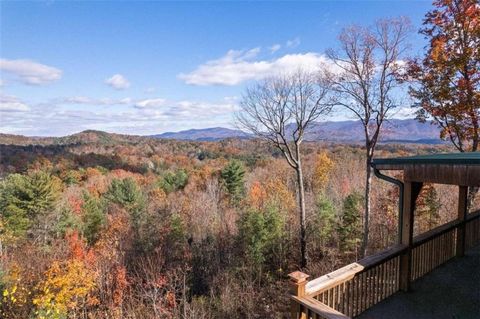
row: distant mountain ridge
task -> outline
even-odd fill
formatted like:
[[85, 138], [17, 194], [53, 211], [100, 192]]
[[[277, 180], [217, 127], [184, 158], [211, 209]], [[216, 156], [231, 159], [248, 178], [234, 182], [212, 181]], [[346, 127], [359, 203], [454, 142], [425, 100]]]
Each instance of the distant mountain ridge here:
[[58, 137], [50, 137], [28, 136], [8, 134], [0, 133], [0, 144], [23, 145], [61, 145], [84, 144], [94, 144], [113, 145], [119, 143], [134, 141], [138, 141], [140, 139], [149, 139], [146, 137], [135, 135], [118, 134], [95, 130], [86, 130], [66, 136]]
[[160, 134], [152, 135], [149, 137], [168, 139], [186, 140], [199, 141], [216, 141], [225, 139], [230, 138], [239, 138], [243, 139], [250, 138], [252, 136], [240, 130], [238, 130], [220, 127], [212, 127], [214, 128], [198, 129], [193, 129], [185, 130], [177, 132], [168, 132]]
[[[428, 144], [443, 143], [439, 136], [439, 129], [430, 123], [421, 123], [416, 120], [412, 119], [401, 120], [393, 119], [384, 124], [381, 140], [383, 142], [419, 143]], [[316, 122], [306, 131], [305, 138], [306, 141], [355, 142], [360, 142], [364, 140], [364, 136], [363, 127], [359, 121], [336, 121]], [[169, 132], [150, 136], [152, 137], [167, 139], [188, 140], [195, 141], [216, 141], [228, 138], [240, 138], [244, 139], [253, 137], [251, 135], [239, 130], [230, 129], [221, 127], [203, 129], [193, 129], [176, 132]], [[294, 126], [290, 126], [290, 130]]]
[[[432, 143], [441, 143], [439, 128], [429, 123], [421, 123], [414, 119], [407, 119], [403, 120], [393, 119], [384, 123], [380, 137], [381, 142], [414, 142], [418, 141]], [[339, 142], [359, 142], [364, 140], [364, 132], [363, 125], [358, 121], [341, 121], [335, 122], [331, 121], [325, 122], [317, 122], [308, 129], [306, 133], [305, 140], [312, 141], [317, 141], [321, 140]]]
[[[114, 145], [118, 143], [143, 141], [152, 138], [189, 141], [218, 141], [226, 139], [249, 139], [253, 136], [242, 131], [223, 127], [215, 127], [203, 129], [193, 129], [176, 132], [169, 132], [147, 136], [132, 135], [111, 133], [93, 130], [88, 130], [62, 137], [44, 137], [26, 136], [0, 133], [0, 144], [29, 145], [50, 145], [89, 144], [94, 143], [106, 145]], [[446, 143], [439, 138], [439, 130], [436, 126], [429, 123], [421, 123], [413, 119], [401, 120], [394, 119], [385, 124], [381, 136], [381, 143], [404, 143], [435, 144]], [[364, 139], [363, 127], [359, 121], [329, 121], [327, 122], [316, 122], [308, 129], [305, 135], [305, 141], [321, 141], [337, 143], [361, 143]], [[289, 126], [288, 130], [292, 130], [294, 126]]]

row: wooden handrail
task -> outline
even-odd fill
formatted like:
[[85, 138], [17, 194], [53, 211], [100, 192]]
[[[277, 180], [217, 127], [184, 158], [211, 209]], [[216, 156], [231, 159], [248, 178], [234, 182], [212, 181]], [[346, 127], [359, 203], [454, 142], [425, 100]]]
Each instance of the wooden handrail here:
[[480, 217], [480, 211], [476, 211], [476, 212], [468, 214], [465, 221], [461, 221], [455, 220], [433, 229], [415, 237], [413, 240], [413, 247], [416, 247], [424, 243], [429, 241], [434, 238], [442, 235], [463, 224], [465, 224]]
[[407, 248], [405, 245], [398, 244], [394, 246], [379, 253], [365, 258], [357, 262], [360, 264], [364, 266], [364, 270], [367, 270], [375, 267], [379, 265], [400, 255], [405, 252]]
[[477, 211], [469, 213], [470, 214], [467, 214], [466, 222], [467, 220], [467, 222], [472, 220], [475, 219], [480, 218], [480, 210], [477, 210]]
[[[359, 273], [375, 267], [378, 265], [396, 257], [400, 255], [406, 251], [407, 247], [403, 245], [396, 245], [377, 254], [365, 258], [357, 262], [345, 266], [327, 274], [310, 281], [306, 285], [305, 295], [313, 296], [341, 283], [349, 280]], [[467, 223], [475, 219], [480, 218], [480, 211], [468, 214], [465, 222], [455, 220], [424, 233], [414, 238], [413, 243], [413, 247], [416, 247], [448, 232], [457, 227], [463, 223]]]
[[456, 228], [464, 222], [455, 220], [438, 227], [417, 236], [416, 236], [413, 240], [412, 246], [415, 247], [419, 246], [431, 240], [436, 237], [440, 236]]
[[310, 281], [306, 285], [305, 294], [308, 296], [314, 296], [324, 291], [353, 278], [357, 274], [370, 269], [398, 256], [401, 254], [408, 248], [402, 245], [397, 245], [372, 256], [367, 257], [357, 262], [348, 265]]
[[299, 297], [292, 295], [291, 298], [301, 305], [309, 310], [313, 313], [319, 316], [323, 319], [352, 319], [345, 315], [317, 300], [311, 297]]
[[340, 283], [347, 281], [354, 277], [359, 272], [363, 271], [364, 267], [357, 263], [353, 263], [310, 281], [306, 284], [306, 288], [305, 292], [307, 296], [313, 296], [320, 293], [325, 290], [337, 285]]

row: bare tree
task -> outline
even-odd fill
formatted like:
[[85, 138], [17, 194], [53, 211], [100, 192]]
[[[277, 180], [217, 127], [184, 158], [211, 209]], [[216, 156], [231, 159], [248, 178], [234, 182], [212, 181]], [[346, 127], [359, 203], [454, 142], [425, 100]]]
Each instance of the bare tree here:
[[333, 61], [334, 67], [328, 72], [328, 77], [332, 82], [332, 86], [336, 99], [335, 104], [351, 113], [361, 121], [365, 137], [366, 165], [365, 210], [363, 228], [363, 237], [360, 255], [365, 256], [367, 249], [369, 233], [370, 196], [371, 180], [371, 164], [384, 122], [393, 114], [392, 110], [400, 104], [400, 82], [397, 75], [403, 71], [403, 64], [402, 59], [407, 48], [406, 39], [410, 29], [410, 22], [405, 18], [387, 20], [379, 20], [371, 27], [352, 26], [344, 29], [339, 36], [340, 50], [328, 50], [327, 55]]
[[280, 150], [288, 163], [296, 171], [300, 226], [301, 267], [307, 266], [306, 232], [305, 201], [304, 186], [301, 153], [301, 145], [307, 128], [321, 116], [327, 114], [330, 109], [327, 99], [329, 90], [327, 82], [315, 74], [302, 71], [298, 71], [292, 74], [274, 77], [263, 81], [246, 90], [240, 105], [241, 110], [238, 114], [237, 119], [241, 127], [258, 137], [268, 141]]

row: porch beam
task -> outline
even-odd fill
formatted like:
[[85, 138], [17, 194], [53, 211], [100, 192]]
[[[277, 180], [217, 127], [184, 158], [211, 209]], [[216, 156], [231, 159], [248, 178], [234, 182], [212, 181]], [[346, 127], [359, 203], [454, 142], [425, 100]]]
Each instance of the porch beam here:
[[457, 220], [461, 222], [457, 228], [456, 249], [456, 257], [460, 257], [464, 256], [465, 248], [465, 221], [467, 216], [468, 196], [468, 187], [464, 186], [459, 186], [458, 205], [458, 211]]
[[399, 279], [400, 289], [404, 291], [408, 291], [410, 287], [411, 275], [411, 259], [413, 244], [414, 213], [417, 199], [423, 186], [423, 183], [417, 182], [405, 181], [404, 186], [403, 211], [401, 223], [402, 225], [401, 244], [407, 247], [405, 253], [401, 255], [400, 262], [400, 274]]

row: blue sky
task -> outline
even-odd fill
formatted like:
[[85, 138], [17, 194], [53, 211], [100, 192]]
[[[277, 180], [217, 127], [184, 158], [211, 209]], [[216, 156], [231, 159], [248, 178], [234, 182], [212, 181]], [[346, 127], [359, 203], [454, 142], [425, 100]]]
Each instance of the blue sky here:
[[[233, 127], [232, 115], [246, 86], [277, 69], [288, 68], [296, 64], [315, 63], [327, 48], [336, 48], [336, 38], [342, 27], [353, 23], [369, 25], [379, 18], [387, 17], [408, 16], [417, 31], [426, 12], [431, 9], [431, 1], [342, 1], [292, 2], [103, 2], [88, 1], [80, 2], [55, 1], [35, 2], [2, 2], [0, 4], [0, 132], [30, 135], [66, 135], [86, 129], [94, 129], [133, 134], [153, 134], [167, 131], [218, 126]], [[416, 33], [411, 33], [412, 54], [418, 53], [424, 45], [423, 39]], [[342, 119], [344, 115], [334, 114], [330, 119]]]

